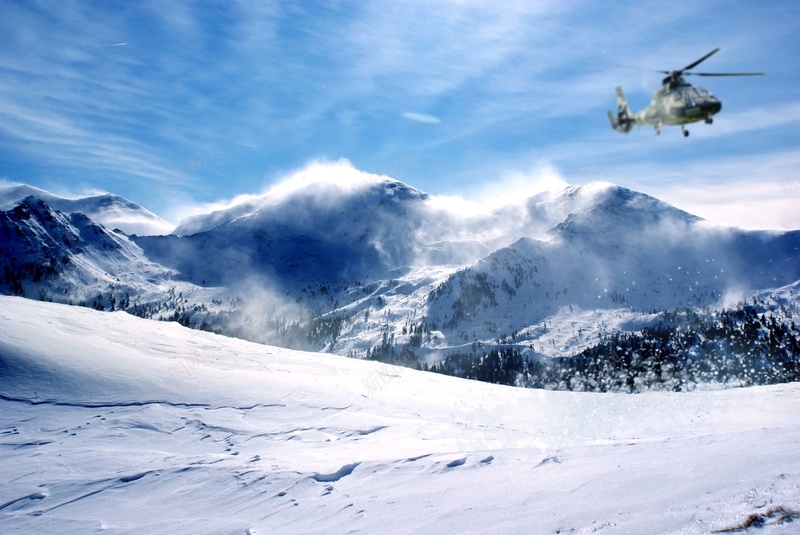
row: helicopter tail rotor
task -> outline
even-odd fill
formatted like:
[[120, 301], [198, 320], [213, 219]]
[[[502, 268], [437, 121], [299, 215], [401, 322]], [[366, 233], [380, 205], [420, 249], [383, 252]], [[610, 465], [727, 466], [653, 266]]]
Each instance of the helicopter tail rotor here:
[[608, 115], [612, 128], [622, 133], [626, 133], [630, 132], [635, 122], [632, 116], [631, 111], [621, 87], [616, 87], [616, 93], [618, 106], [618, 110], [616, 118], [609, 110]]

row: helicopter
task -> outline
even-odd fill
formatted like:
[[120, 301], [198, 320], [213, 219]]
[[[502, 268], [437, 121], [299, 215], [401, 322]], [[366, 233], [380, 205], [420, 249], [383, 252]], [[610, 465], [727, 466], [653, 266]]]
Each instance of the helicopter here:
[[660, 134], [662, 126], [679, 125], [685, 137], [689, 137], [689, 131], [685, 128], [686, 124], [703, 121], [707, 124], [713, 124], [713, 116], [721, 110], [722, 102], [703, 87], [695, 87], [685, 81], [684, 76], [692, 75], [701, 76], [759, 76], [765, 74], [761, 72], [733, 73], [720, 73], [688, 72], [720, 50], [716, 48], [701, 58], [680, 70], [668, 71], [652, 70], [667, 75], [662, 82], [662, 86], [655, 92], [652, 100], [646, 108], [633, 115], [621, 87], [616, 87], [616, 96], [618, 110], [616, 118], [609, 110], [608, 115], [612, 128], [622, 133], [629, 133], [634, 125], [652, 125], [655, 129], [656, 134]]

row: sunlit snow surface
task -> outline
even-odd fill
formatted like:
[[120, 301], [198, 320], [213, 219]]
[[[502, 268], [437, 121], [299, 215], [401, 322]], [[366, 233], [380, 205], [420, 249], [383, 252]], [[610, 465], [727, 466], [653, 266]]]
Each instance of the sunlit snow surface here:
[[625, 533], [704, 533], [739, 526], [754, 514], [766, 524], [757, 533], [797, 533], [800, 518], [789, 519], [800, 506], [800, 384], [686, 393], [596, 394], [512, 389], [336, 356], [277, 349], [117, 313], [108, 313], [0, 296], [0, 533]]

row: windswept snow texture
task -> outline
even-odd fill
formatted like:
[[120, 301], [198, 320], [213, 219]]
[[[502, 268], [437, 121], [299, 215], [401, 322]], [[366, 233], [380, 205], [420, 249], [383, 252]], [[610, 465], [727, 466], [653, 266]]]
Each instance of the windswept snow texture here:
[[0, 296], [0, 529], [5, 533], [493, 533], [705, 533], [758, 524], [765, 535], [796, 531], [792, 516], [800, 504], [800, 384], [687, 393], [597, 394], [524, 390], [467, 381], [365, 361], [272, 348], [130, 316]]

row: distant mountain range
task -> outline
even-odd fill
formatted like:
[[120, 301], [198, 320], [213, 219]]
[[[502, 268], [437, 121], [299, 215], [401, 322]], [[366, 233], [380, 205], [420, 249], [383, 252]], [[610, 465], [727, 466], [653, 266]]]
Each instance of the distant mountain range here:
[[[619, 333], [636, 332], [658, 321], [659, 315], [682, 308], [707, 314], [726, 306], [742, 306], [743, 300], [800, 281], [800, 231], [751, 231], [715, 225], [647, 195], [609, 184], [590, 184], [541, 193], [517, 205], [483, 213], [461, 214], [439, 207], [427, 194], [394, 179], [372, 175], [357, 188], [313, 183], [282, 196], [265, 195], [224, 211], [186, 219], [169, 235], [153, 235], [152, 229], [165, 228], [158, 217], [122, 198], [111, 195], [69, 200], [26, 186], [0, 189], [0, 261], [3, 267], [2, 291], [31, 297], [117, 309], [273, 344], [388, 360], [405, 353], [427, 367], [452, 354], [504, 347], [534, 359], [572, 357]], [[769, 308], [762, 296], [762, 304], [788, 324], [794, 316]]]
[[173, 231], [174, 226], [146, 209], [128, 200], [116, 195], [110, 194], [95, 195], [79, 198], [65, 198], [28, 185], [17, 185], [15, 186], [0, 186], [0, 210], [9, 210], [21, 203], [25, 198], [30, 197], [46, 202], [52, 209], [67, 213], [81, 212], [94, 221], [111, 230], [118, 229], [128, 234], [138, 234], [142, 235], [157, 234], [167, 234]]

